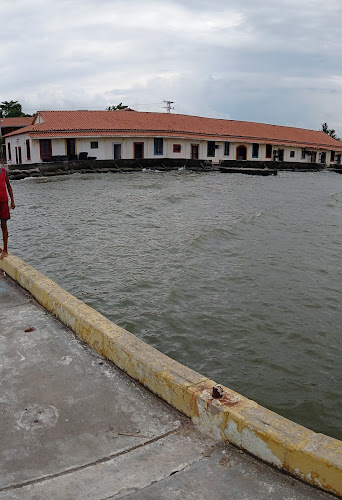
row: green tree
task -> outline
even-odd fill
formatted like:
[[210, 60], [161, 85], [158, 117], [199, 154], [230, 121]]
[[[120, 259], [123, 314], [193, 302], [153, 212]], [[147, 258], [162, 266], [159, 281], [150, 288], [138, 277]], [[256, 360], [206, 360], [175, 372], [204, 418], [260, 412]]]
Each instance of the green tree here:
[[333, 139], [340, 140], [342, 140], [341, 139], [337, 137], [336, 132], [334, 129], [329, 129], [328, 124], [326, 122], [322, 124], [321, 132], [322, 131], [333, 138]]
[[22, 112], [22, 108], [21, 104], [17, 101], [10, 100], [12, 101], [5, 101], [1, 102], [0, 107], [0, 116], [1, 118], [12, 117], [31, 116]]
[[119, 110], [128, 109], [128, 106], [122, 105], [122, 102], [117, 105], [115, 106], [109, 106], [105, 109], [109, 111], [114, 110]]

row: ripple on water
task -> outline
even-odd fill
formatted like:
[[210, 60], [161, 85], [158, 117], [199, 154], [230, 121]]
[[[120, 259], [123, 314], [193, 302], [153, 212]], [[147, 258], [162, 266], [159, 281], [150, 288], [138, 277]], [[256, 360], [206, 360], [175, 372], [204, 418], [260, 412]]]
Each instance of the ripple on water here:
[[166, 354], [217, 381], [302, 424], [341, 439], [342, 389], [340, 368], [342, 359], [340, 326], [342, 322], [342, 272], [340, 264], [340, 249], [342, 241], [342, 176], [332, 173], [281, 173], [275, 178], [212, 174], [207, 175], [184, 172], [164, 173], [145, 172], [133, 175], [91, 174], [12, 181], [17, 207], [9, 224], [11, 250], [72, 293], [120, 325]]

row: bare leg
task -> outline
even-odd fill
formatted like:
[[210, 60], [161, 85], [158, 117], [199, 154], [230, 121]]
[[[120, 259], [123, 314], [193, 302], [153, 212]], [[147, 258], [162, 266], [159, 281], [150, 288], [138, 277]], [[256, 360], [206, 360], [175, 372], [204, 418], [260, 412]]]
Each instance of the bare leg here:
[[6, 221], [1, 221], [1, 226], [3, 237], [3, 248], [2, 252], [0, 256], [0, 260], [8, 256], [8, 232], [7, 225]]

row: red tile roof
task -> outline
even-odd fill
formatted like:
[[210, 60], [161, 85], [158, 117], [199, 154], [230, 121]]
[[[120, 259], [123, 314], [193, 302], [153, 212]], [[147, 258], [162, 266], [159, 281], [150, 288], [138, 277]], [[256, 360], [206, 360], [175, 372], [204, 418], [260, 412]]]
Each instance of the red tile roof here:
[[32, 124], [33, 117], [8, 117], [6, 118], [0, 118], [0, 124], [1, 128], [20, 127], [25, 127]]
[[127, 137], [143, 137], [156, 136], [180, 138], [189, 138], [195, 140], [203, 140], [265, 143], [336, 150], [342, 151], [342, 142], [333, 139], [323, 132], [297, 128], [231, 120], [218, 119], [176, 114], [128, 111], [44, 111], [37, 113], [36, 117], [44, 121], [9, 134], [6, 137], [27, 132], [32, 138], [77, 137], [110, 137], [114, 136]]

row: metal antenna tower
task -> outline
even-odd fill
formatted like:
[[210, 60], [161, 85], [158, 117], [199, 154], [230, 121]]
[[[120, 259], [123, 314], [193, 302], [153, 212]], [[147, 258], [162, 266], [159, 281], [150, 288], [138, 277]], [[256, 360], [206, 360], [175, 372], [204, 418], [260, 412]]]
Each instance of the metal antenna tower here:
[[166, 109], [167, 109], [167, 113], [170, 113], [171, 110], [174, 110], [174, 107], [171, 107], [171, 104], [174, 104], [174, 101], [163, 100], [165, 101], [162, 101], [168, 105], [163, 108]]

